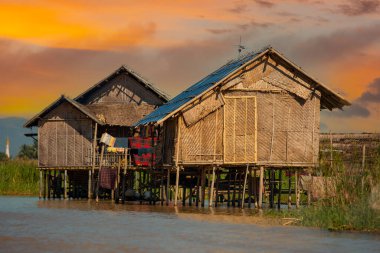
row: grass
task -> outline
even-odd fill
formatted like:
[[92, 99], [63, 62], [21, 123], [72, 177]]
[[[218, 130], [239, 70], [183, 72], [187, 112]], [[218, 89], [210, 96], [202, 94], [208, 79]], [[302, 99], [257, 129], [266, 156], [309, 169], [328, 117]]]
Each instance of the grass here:
[[23, 160], [15, 159], [17, 160], [0, 161], [0, 195], [38, 195], [39, 183], [39, 177], [37, 169], [37, 162], [33, 160]]

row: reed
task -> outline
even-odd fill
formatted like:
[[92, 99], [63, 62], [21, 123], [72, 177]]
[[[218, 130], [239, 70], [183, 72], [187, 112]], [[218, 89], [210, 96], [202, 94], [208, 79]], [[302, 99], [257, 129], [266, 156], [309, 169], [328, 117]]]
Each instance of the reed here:
[[38, 195], [38, 190], [39, 178], [37, 169], [37, 162], [34, 160], [30, 160], [14, 159], [16, 160], [0, 161], [0, 195]]

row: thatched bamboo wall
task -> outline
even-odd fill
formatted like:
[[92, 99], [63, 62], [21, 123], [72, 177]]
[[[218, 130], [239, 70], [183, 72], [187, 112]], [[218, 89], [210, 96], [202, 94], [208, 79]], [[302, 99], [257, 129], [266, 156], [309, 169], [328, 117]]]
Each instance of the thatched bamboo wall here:
[[39, 132], [38, 136], [39, 140], [38, 144], [39, 158], [39, 167], [82, 166], [91, 164], [89, 158], [91, 154], [92, 126], [92, 121], [69, 103], [65, 102], [47, 114], [44, 118], [39, 121]]
[[179, 162], [186, 164], [204, 164], [219, 163], [227, 165], [231, 165], [251, 163], [272, 166], [311, 166], [317, 163], [319, 146], [320, 95], [319, 91], [313, 91], [305, 81], [296, 77], [287, 70], [270, 59], [265, 59], [254, 63], [243, 72], [218, 89], [205, 94], [202, 98], [184, 109], [180, 120], [179, 157]]

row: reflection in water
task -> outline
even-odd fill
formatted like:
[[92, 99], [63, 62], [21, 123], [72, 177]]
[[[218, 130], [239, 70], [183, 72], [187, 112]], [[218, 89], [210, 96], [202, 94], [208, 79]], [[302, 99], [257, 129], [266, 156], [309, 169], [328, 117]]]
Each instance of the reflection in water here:
[[380, 236], [356, 233], [334, 233], [314, 229], [295, 227], [284, 227], [274, 221], [269, 221], [262, 219], [255, 209], [211, 208], [153, 206], [134, 204], [117, 205], [109, 202], [53, 200], [45, 201], [32, 198], [8, 197], [0, 197], [0, 252], [156, 252], [306, 252], [377, 252], [380, 247]]

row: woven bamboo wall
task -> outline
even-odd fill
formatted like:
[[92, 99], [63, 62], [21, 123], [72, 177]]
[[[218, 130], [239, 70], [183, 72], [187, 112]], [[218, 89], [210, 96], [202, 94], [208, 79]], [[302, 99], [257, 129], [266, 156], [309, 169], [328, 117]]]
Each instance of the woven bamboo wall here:
[[39, 143], [38, 147], [39, 151], [39, 167], [64, 167], [88, 165], [92, 147], [91, 143], [92, 137], [92, 121], [71, 105], [68, 103], [63, 103], [54, 110], [47, 114], [44, 118], [39, 121]]
[[153, 92], [148, 90], [133, 78], [125, 73], [122, 73], [115, 77], [93, 93], [85, 98], [82, 102], [84, 104], [109, 103], [128, 103], [133, 102], [137, 104], [146, 103], [154, 105], [161, 105], [162, 101]]

